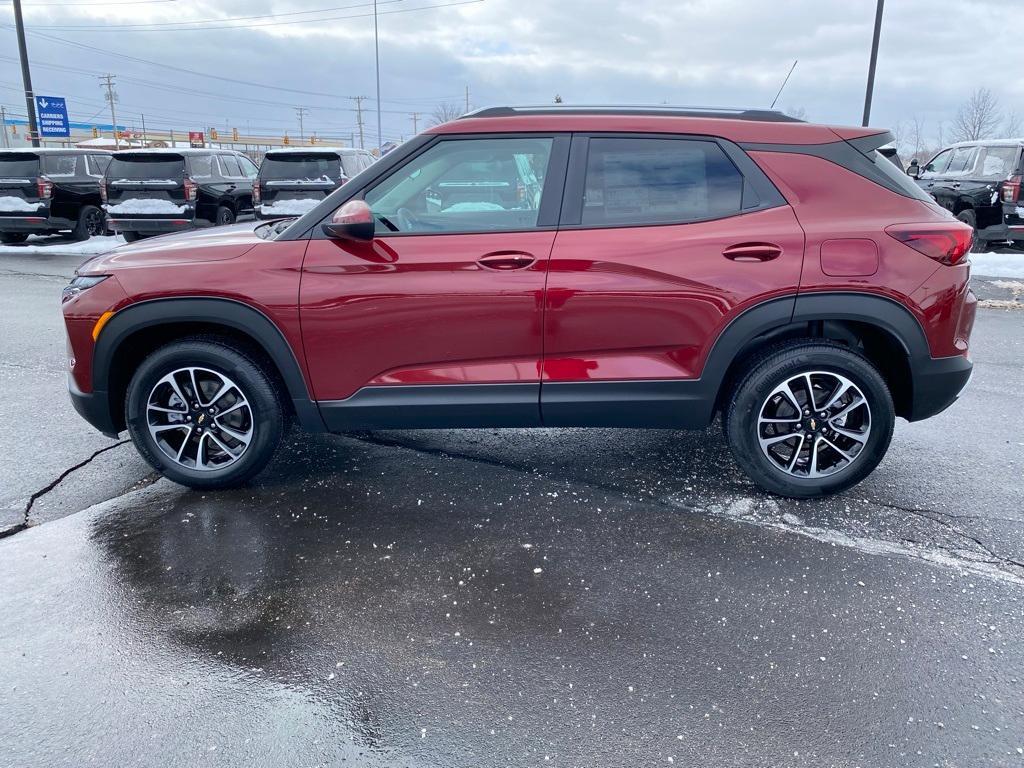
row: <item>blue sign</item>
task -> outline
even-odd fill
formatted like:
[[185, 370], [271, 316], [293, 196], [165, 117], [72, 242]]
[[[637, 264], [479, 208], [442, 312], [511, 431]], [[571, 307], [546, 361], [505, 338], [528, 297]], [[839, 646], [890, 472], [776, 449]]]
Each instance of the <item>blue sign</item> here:
[[45, 96], [36, 96], [37, 116], [40, 138], [70, 138], [70, 129], [66, 103], [64, 98]]

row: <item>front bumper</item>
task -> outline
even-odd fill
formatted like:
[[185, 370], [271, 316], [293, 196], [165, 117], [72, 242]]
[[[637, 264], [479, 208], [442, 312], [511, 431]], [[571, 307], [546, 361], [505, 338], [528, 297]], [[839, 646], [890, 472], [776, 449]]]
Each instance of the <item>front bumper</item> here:
[[941, 413], [956, 401], [969, 383], [973, 370], [973, 364], [967, 355], [942, 358], [929, 358], [927, 363], [917, 365], [913, 373], [913, 382], [912, 405], [909, 421], [919, 421]]
[[119, 433], [112, 416], [109, 400], [108, 393], [104, 391], [95, 391], [91, 393], [85, 393], [79, 390], [74, 380], [69, 373], [68, 382], [69, 394], [74, 408], [85, 420], [103, 434], [109, 437], [117, 437]]

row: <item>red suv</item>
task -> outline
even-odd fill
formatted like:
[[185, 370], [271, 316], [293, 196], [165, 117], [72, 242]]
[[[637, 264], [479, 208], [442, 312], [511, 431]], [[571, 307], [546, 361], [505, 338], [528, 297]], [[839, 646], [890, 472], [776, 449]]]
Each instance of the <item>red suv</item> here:
[[970, 229], [936, 204], [876, 149], [893, 140], [887, 131], [810, 125], [773, 112], [554, 107], [487, 109], [431, 129], [369, 167], [299, 218], [166, 236], [125, 247], [85, 264], [65, 291], [63, 308], [70, 342], [70, 394], [80, 414], [107, 435], [127, 429], [141, 454], [166, 477], [195, 488], [216, 488], [243, 483], [268, 463], [290, 420], [312, 431], [445, 427], [641, 427], [706, 429], [719, 412], [735, 459], [757, 484], [775, 493], [801, 498], [839, 491], [869, 475], [888, 449], [896, 416], [919, 421], [953, 404], [970, 377], [969, 339], [977, 303], [969, 287]]

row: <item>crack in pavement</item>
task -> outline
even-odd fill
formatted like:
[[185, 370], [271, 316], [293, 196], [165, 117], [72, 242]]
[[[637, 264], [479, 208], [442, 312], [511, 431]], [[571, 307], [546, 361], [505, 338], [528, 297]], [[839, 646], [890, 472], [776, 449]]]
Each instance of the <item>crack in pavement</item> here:
[[27, 529], [30, 525], [30, 516], [33, 506], [39, 499], [52, 491], [70, 475], [76, 471], [86, 466], [99, 456], [104, 453], [131, 442], [130, 440], [126, 439], [99, 449], [82, 461], [64, 470], [60, 475], [47, 485], [33, 493], [28, 500], [24, 509], [22, 522], [0, 532], [0, 538], [8, 537]]

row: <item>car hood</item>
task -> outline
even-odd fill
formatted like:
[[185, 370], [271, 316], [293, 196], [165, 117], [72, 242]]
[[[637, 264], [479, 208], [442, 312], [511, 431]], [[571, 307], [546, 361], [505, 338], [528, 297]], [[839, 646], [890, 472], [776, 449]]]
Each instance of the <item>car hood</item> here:
[[195, 230], [149, 238], [120, 246], [85, 263], [78, 270], [79, 275], [100, 274], [119, 269], [226, 260], [239, 257], [264, 240], [255, 232], [258, 228], [268, 226], [261, 222], [247, 222], [239, 224]]

